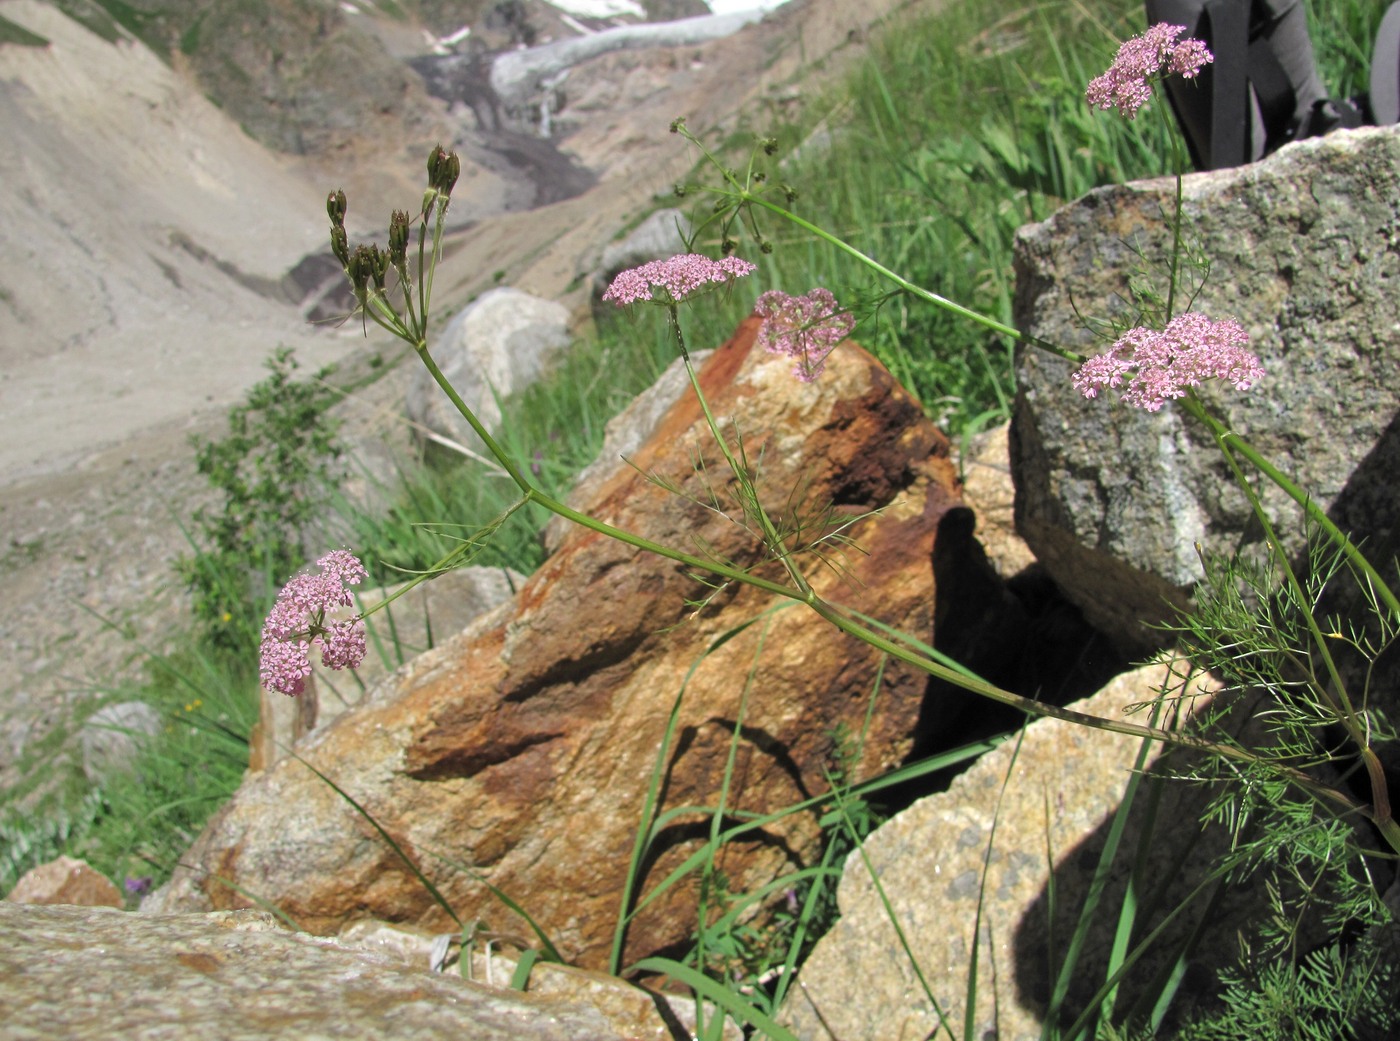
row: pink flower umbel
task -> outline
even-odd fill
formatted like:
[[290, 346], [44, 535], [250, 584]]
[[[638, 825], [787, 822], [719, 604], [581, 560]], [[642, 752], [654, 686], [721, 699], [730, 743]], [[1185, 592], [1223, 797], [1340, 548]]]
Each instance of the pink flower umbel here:
[[1121, 114], [1132, 119], [1151, 96], [1151, 80], [1163, 73], [1180, 75], [1188, 79], [1195, 78], [1203, 67], [1215, 59], [1202, 41], [1193, 39], [1177, 42], [1177, 38], [1186, 31], [1186, 27], [1160, 23], [1124, 43], [1107, 71], [1090, 82], [1086, 92], [1087, 100], [1096, 107], [1106, 110], [1116, 107]]
[[795, 297], [776, 290], [766, 292], [757, 299], [755, 312], [764, 319], [758, 334], [759, 343], [769, 351], [795, 358], [794, 374], [801, 382], [812, 382], [823, 372], [826, 358], [837, 345], [849, 336], [856, 322], [849, 313], [840, 311], [833, 295], [825, 288], [815, 288], [805, 295]]
[[1087, 398], [1096, 397], [1100, 389], [1126, 386], [1121, 396], [1124, 403], [1154, 413], [1168, 400], [1183, 397], [1187, 387], [1197, 386], [1209, 378], [1221, 379], [1244, 391], [1265, 375], [1259, 358], [1247, 350], [1248, 336], [1236, 320], [1213, 320], [1199, 313], [1186, 313], [1170, 321], [1163, 332], [1137, 327], [1122, 335], [1105, 354], [1088, 359], [1072, 376], [1074, 387]]
[[346, 585], [356, 585], [367, 577], [366, 569], [354, 555], [342, 549], [326, 554], [316, 562], [320, 573], [298, 574], [283, 587], [263, 627], [260, 664], [261, 682], [265, 688], [294, 696], [303, 692], [306, 678], [311, 674], [310, 653], [313, 647], [320, 646], [323, 664], [332, 669], [356, 668], [366, 654], [366, 633], [363, 619], [328, 620], [327, 613], [353, 605], [353, 597]]
[[682, 254], [663, 261], [654, 261], [623, 271], [616, 276], [601, 299], [621, 306], [652, 301], [664, 304], [675, 304], [711, 285], [727, 285], [739, 277], [746, 276], [756, 269], [754, 264], [736, 257], [725, 257], [717, 261], [700, 254]]

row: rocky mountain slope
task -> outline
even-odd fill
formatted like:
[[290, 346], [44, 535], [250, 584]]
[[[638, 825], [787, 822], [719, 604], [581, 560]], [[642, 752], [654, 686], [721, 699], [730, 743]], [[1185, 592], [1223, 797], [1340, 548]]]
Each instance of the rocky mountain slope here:
[[[329, 185], [351, 193], [351, 235], [372, 234], [392, 206], [412, 205], [421, 190], [421, 157], [435, 140], [454, 141], [467, 162], [454, 199], [454, 233], [436, 291], [442, 317], [499, 279], [538, 295], [582, 304], [581, 272], [692, 163], [665, 127], [682, 113], [695, 129], [738, 129], [744, 114], [791, 103], [805, 86], [855, 53], [870, 26], [900, 5], [896, 1], [796, 0], [726, 39], [600, 52], [568, 68], [567, 89], [556, 96], [556, 137], [546, 140], [517, 123], [483, 124], [466, 96], [437, 97], [413, 65], [434, 56], [470, 4], [322, 4], [301, 0], [238, 4], [100, 4], [93, 0], [0, 0], [0, 29], [15, 25], [43, 45], [0, 44], [0, 125], [13, 146], [0, 155], [0, 209], [13, 261], [0, 270], [0, 532], [0, 577], [7, 587], [0, 613], [0, 644], [12, 664], [0, 684], [0, 789], [15, 782], [22, 754], [140, 663], [133, 636], [159, 643], [178, 621], [182, 603], [169, 563], [187, 547], [178, 526], [199, 493], [186, 439], [192, 430], [211, 429], [262, 373], [261, 362], [277, 344], [292, 345], [308, 365], [351, 360], [387, 346], [348, 326], [307, 324], [339, 276], [324, 265], [322, 200]], [[481, 15], [474, 89], [489, 89], [490, 49], [608, 27], [530, 3], [504, 3]], [[370, 391], [369, 414], [391, 414], [395, 390]]]

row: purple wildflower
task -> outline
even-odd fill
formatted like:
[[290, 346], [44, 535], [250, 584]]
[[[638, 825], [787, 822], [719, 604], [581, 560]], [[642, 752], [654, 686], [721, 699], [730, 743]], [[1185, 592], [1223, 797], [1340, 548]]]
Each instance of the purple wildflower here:
[[320, 646], [324, 665], [332, 669], [356, 668], [366, 654], [365, 627], [362, 619], [327, 620], [327, 613], [353, 605], [353, 597], [345, 585], [356, 585], [367, 577], [366, 569], [354, 555], [344, 550], [336, 550], [317, 560], [319, 572], [296, 575], [283, 587], [264, 625], [262, 634], [260, 672], [263, 686], [292, 696], [300, 694], [311, 671], [309, 655], [313, 647]]
[[1165, 70], [1166, 74], [1177, 74], [1189, 79], [1195, 78], [1203, 67], [1215, 59], [1202, 41], [1192, 39], [1176, 42], [1187, 27], [1160, 23], [1123, 43], [1107, 71], [1090, 82], [1086, 92], [1087, 99], [1093, 106], [1106, 110], [1116, 107], [1121, 114], [1131, 119], [1151, 96], [1150, 81]]
[[848, 337], [855, 324], [854, 319], [848, 312], [840, 311], [833, 295], [825, 288], [815, 288], [805, 295], [793, 297], [779, 290], [771, 290], [761, 295], [756, 303], [755, 312], [764, 319], [758, 334], [759, 343], [769, 351], [795, 358], [794, 374], [801, 382], [812, 382], [823, 372], [826, 358], [839, 343]]
[[754, 264], [736, 257], [725, 257], [717, 261], [700, 254], [682, 254], [663, 261], [654, 261], [621, 272], [614, 279], [601, 299], [623, 306], [639, 302], [677, 303], [701, 289], [714, 284], [727, 285], [735, 279], [749, 274], [757, 268]]
[[124, 888], [127, 893], [134, 896], [143, 896], [150, 891], [153, 886], [153, 878], [149, 876], [141, 876], [137, 877], [127, 876], [124, 880]]
[[1188, 313], [1171, 320], [1162, 332], [1139, 327], [1124, 333], [1106, 353], [1089, 359], [1071, 377], [1075, 388], [1087, 398], [1095, 397], [1101, 388], [1116, 388], [1127, 384], [1122, 394], [1123, 403], [1156, 413], [1167, 400], [1183, 397], [1187, 387], [1197, 386], [1210, 377], [1224, 380], [1243, 391], [1265, 375], [1258, 357], [1246, 349], [1249, 337], [1236, 320], [1215, 321], [1199, 313]]

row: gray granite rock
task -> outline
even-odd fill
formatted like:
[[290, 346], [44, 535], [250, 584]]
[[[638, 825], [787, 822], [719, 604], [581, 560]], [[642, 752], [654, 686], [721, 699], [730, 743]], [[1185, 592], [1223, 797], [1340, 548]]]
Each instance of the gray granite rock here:
[[681, 209], [665, 208], [652, 213], [620, 241], [611, 243], [603, 250], [598, 269], [592, 279], [595, 296], [601, 296], [618, 272], [655, 260], [664, 259], [686, 252], [684, 237], [691, 232], [690, 220]]
[[288, 932], [265, 912], [241, 911], [199, 915], [138, 915], [107, 909], [27, 906], [0, 902], [0, 1009], [4, 1010], [3, 1036], [16, 1041], [207, 1038], [223, 1041], [412, 1041], [458, 1037], [481, 1041], [563, 1041], [673, 1038], [645, 992], [599, 977], [589, 986], [551, 994], [520, 992], [408, 967], [396, 953]]
[[[954, 1035], [961, 1037], [969, 967], [978, 944], [977, 1003], [972, 1038], [1039, 1039], [1050, 979], [1058, 968], [1105, 841], [1106, 830], [1131, 774], [1140, 743], [1132, 738], [1043, 718], [1028, 726], [1018, 750], [1014, 740], [978, 760], [943, 793], [920, 800], [876, 830], [863, 847]], [[842, 917], [814, 948], [784, 1006], [782, 1020], [801, 1038], [839, 1037], [844, 1041], [883, 1041], [933, 1037], [938, 1018], [925, 997], [858, 850], [847, 859], [837, 896]], [[1160, 915], [1188, 893], [1227, 847], [1224, 834], [1199, 839], [1197, 824], [1206, 789], [1168, 781], [1156, 812], [1159, 825], [1145, 873], [1154, 886], [1144, 899]], [[1077, 1014], [1103, 980], [1105, 960], [1143, 823], [1144, 790], [1124, 835], [1121, 860], [1112, 873], [1066, 1003]], [[1186, 994], [1214, 979], [1214, 968], [1230, 963], [1237, 951], [1235, 933], [1261, 912], [1261, 895], [1236, 890], [1217, 910], [1185, 981]], [[1154, 665], [1121, 676], [1075, 709], [1119, 719], [1129, 707], [1153, 699], [1166, 676], [1166, 666]], [[1195, 912], [1183, 916], [1141, 964], [1149, 978], [1173, 939], [1195, 924]], [[1047, 856], [1053, 860], [1056, 904], [1051, 935], [1047, 888], [1050, 877]], [[1119, 1007], [1131, 1002], [1141, 976], [1125, 981]]]
[[[458, 314], [430, 347], [431, 354], [449, 381], [489, 431], [495, 432], [502, 416], [497, 401], [525, 390], [542, 376], [569, 346], [568, 311], [564, 306], [507, 286], [487, 291]], [[408, 418], [425, 430], [478, 453], [484, 451], [480, 441], [424, 367], [412, 376], [406, 402]]]
[[104, 706], [87, 719], [78, 735], [84, 774], [91, 784], [100, 784], [115, 774], [133, 768], [144, 741], [161, 730], [162, 720], [156, 709], [144, 702], [130, 701]]
[[[1392, 128], [1340, 132], [1288, 146], [1259, 164], [1184, 178], [1185, 234], [1209, 264], [1209, 277], [1189, 307], [1216, 318], [1235, 317], [1245, 327], [1268, 375], [1246, 394], [1210, 386], [1202, 395], [1228, 426], [1246, 438], [1327, 509], [1334, 520], [1381, 547], [1391, 540], [1398, 507], [1393, 475], [1400, 469], [1400, 380], [1400, 293], [1400, 131]], [[1260, 530], [1210, 435], [1171, 403], [1156, 415], [1081, 397], [1070, 386], [1071, 364], [1034, 349], [1019, 351], [1017, 397], [1011, 445], [1018, 528], [1040, 561], [1091, 621], [1133, 654], [1161, 645], [1165, 636], [1144, 626], [1171, 616], [1169, 605], [1184, 605], [1201, 572], [1194, 544], [1222, 554], [1260, 544]], [[1161, 179], [1096, 190], [1041, 224], [1023, 229], [1017, 245], [1017, 324], [1030, 333], [1088, 354], [1106, 348], [1085, 329], [1081, 316], [1113, 316], [1134, 325], [1128, 287], [1139, 268], [1161, 272], [1171, 236], [1162, 214], [1171, 212], [1174, 181]], [[1262, 497], [1291, 553], [1304, 546], [1300, 512], [1281, 491], [1265, 484]]]

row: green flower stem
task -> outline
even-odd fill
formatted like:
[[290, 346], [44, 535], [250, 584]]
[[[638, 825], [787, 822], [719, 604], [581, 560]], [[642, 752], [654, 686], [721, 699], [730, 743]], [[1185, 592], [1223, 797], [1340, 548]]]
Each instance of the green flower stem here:
[[435, 274], [438, 263], [441, 259], [441, 246], [445, 225], [445, 217], [450, 200], [449, 196], [441, 196], [437, 205], [437, 213], [434, 226], [431, 260], [425, 278], [422, 272], [423, 255], [422, 240], [420, 235], [420, 283], [421, 305], [420, 310], [424, 324], [420, 334], [426, 338], [426, 319], [429, 312]]
[[968, 308], [912, 283], [838, 237], [748, 190], [740, 190], [737, 194], [741, 205], [748, 204], [762, 207], [844, 252], [898, 286], [901, 290], [1000, 334], [1079, 364], [1085, 360], [1083, 355], [1026, 333], [986, 315]]
[[[1309, 601], [1259, 498], [1240, 467], [1231, 444], [1232, 434], [1206, 412], [1193, 390], [1186, 399], [1195, 405], [1205, 417], [1231, 470], [1250, 502], [1253, 511], [1263, 528], [1266, 539], [1281, 571], [1303, 613], [1309, 631], [1327, 670], [1331, 684], [1313, 683], [1314, 687], [1326, 702], [1333, 716], [1346, 732], [1367, 771], [1373, 803], [1369, 817], [1393, 849], [1400, 853], [1400, 824], [1393, 819], [1386, 778], [1381, 763], [1370, 746], [1366, 729], [1346, 691], [1327, 641], [1309, 605]], [[1318, 512], [1317, 507], [1309, 501], [1304, 507]]]
[[413, 303], [413, 283], [408, 274], [408, 266], [406, 262], [401, 269], [397, 269], [400, 279], [400, 288], [403, 294], [406, 320], [404, 324], [410, 335], [408, 339], [412, 342], [426, 336], [426, 330], [415, 311]]
[[709, 560], [671, 548], [605, 523], [571, 508], [545, 494], [528, 481], [504, 450], [485, 428], [442, 373], [422, 341], [414, 347], [435, 381], [470, 425], [505, 472], [521, 490], [526, 499], [570, 521], [634, 547], [718, 576], [727, 580], [741, 583], [792, 599], [803, 601], [807, 598], [800, 590]]
[[1362, 552], [1306, 493], [1265, 458], [1245, 440], [1230, 430], [1210, 413], [1194, 393], [1180, 400], [1181, 407], [1189, 414], [1203, 423], [1222, 446], [1228, 445], [1298, 504], [1312, 520], [1345, 555], [1349, 563], [1363, 575], [1395, 619], [1400, 620], [1400, 600]]
[[1242, 749], [1204, 739], [1186, 733], [1110, 719], [1056, 706], [1020, 696], [926, 658], [849, 619], [831, 604], [813, 595], [804, 601], [821, 617], [838, 629], [897, 659], [970, 692], [1035, 716], [1042, 716], [1096, 729], [1141, 738], [1151, 738], [1172, 746], [1189, 748], [1237, 761], [1265, 765], [1287, 780], [1347, 812], [1360, 814], [1374, 821], [1396, 850], [1400, 852], [1400, 831], [1391, 820], [1389, 832], [1372, 808], [1341, 791], [1326, 786], [1302, 771], [1271, 761]]
[[783, 565], [796, 589], [805, 597], [813, 592], [759, 501], [757, 491], [747, 471], [739, 465], [721, 432], [700, 385], [685, 344], [676, 303], [670, 303], [667, 308], [669, 322], [676, 337], [689, 380], [699, 402], [708, 427], [720, 449], [744, 496], [748, 499], [762, 532], [762, 540]]
[[1247, 478], [1223, 434], [1216, 434], [1217, 443], [1237, 483], [1244, 492], [1264, 533], [1266, 543], [1303, 613], [1314, 644], [1322, 658], [1336, 697], [1331, 694], [1327, 685], [1318, 683], [1313, 684], [1329, 703], [1329, 707], [1336, 718], [1346, 726], [1349, 733], [1359, 746], [1365, 747], [1365, 737], [1355, 725], [1355, 710], [1346, 694], [1339, 672], [1326, 640], [1309, 605], [1309, 598], [1305, 592], [1259, 497]]
[[1166, 126], [1167, 135], [1172, 144], [1172, 160], [1175, 173], [1175, 185], [1174, 208], [1172, 222], [1172, 246], [1169, 258], [1169, 278], [1165, 322], [1170, 322], [1174, 315], [1175, 298], [1177, 289], [1180, 259], [1183, 203], [1183, 173], [1184, 165], [1179, 136], [1173, 132], [1165, 104], [1155, 106]]
[[376, 291], [374, 295], [368, 297], [362, 310], [383, 329], [397, 337], [411, 343], [415, 340], [413, 333], [385, 297]]
[[[425, 244], [427, 228], [427, 220], [425, 214], [419, 220], [418, 249], [418, 274], [419, 314], [421, 318], [421, 328], [416, 330], [415, 339], [421, 339], [426, 337], [426, 327], [428, 312], [428, 302], [426, 298], [426, 287], [428, 271], [425, 265]], [[436, 257], [436, 243], [433, 253]], [[442, 221], [439, 214], [439, 223]]]

